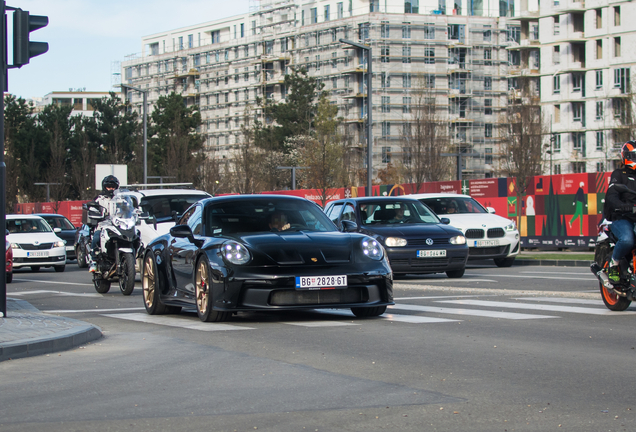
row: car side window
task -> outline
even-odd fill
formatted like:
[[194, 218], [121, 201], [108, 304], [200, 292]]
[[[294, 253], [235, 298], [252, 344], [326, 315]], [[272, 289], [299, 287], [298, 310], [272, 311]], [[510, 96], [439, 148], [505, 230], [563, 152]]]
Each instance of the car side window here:
[[193, 206], [195, 207], [190, 208], [181, 218], [178, 223], [178, 225], [187, 225], [190, 218], [197, 208], [197, 206]]
[[194, 211], [192, 213], [188, 211], [191, 215], [189, 218], [187, 223], [190, 227], [194, 235], [201, 235], [202, 219], [202, 214], [201, 207], [197, 205], [189, 209]]
[[344, 209], [341, 220], [343, 220], [356, 221], [355, 210], [353, 204], [349, 203], [347, 203]]
[[335, 223], [337, 224], [339, 215], [343, 205], [343, 203], [338, 203], [334, 205], [333, 205], [327, 214], [330, 219]]

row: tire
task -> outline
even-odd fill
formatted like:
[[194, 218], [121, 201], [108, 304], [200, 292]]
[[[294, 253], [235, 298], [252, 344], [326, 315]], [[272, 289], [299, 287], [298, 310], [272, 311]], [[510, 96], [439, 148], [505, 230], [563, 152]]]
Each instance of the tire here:
[[63, 272], [65, 271], [65, 267], [67, 266], [64, 265], [62, 266], [54, 266], [55, 271], [58, 272]]
[[446, 271], [446, 273], [449, 278], [462, 278], [465, 272], [465, 267], [464, 269], [448, 271]]
[[377, 306], [375, 307], [352, 307], [351, 310], [354, 315], [359, 318], [376, 317], [381, 315], [386, 312], [387, 306]]
[[[625, 311], [630, 305], [632, 302], [625, 297], [619, 295], [613, 290], [609, 290], [599, 282], [599, 284], [602, 300], [607, 308], [612, 311]], [[595, 255], [595, 262], [605, 269], [609, 266], [609, 262], [611, 258], [613, 250], [607, 244], [607, 247], [597, 247]]]
[[230, 312], [214, 311], [212, 305], [214, 304], [214, 300], [212, 296], [211, 287], [209, 283], [209, 264], [207, 258], [203, 257], [199, 261], [196, 268], [195, 283], [195, 297], [197, 309], [197, 313], [201, 321], [206, 322], [218, 322], [227, 321], [232, 314]]
[[158, 275], [155, 261], [152, 253], [147, 253], [143, 260], [141, 277], [142, 291], [145, 309], [149, 315], [162, 315], [168, 312], [167, 310], [167, 306], [161, 302], [158, 284]]
[[510, 267], [514, 264], [515, 257], [510, 257], [512, 258], [496, 258], [494, 259], [494, 263], [499, 267]]
[[88, 257], [86, 253], [85, 247], [81, 242], [76, 249], [77, 264], [79, 268], [84, 268], [88, 267]]
[[109, 280], [99, 279], [94, 279], [93, 281], [96, 292], [103, 294], [108, 293], [111, 283]]
[[6, 273], [6, 283], [11, 283], [13, 279], [13, 272], [8, 272], [10, 273]]
[[133, 255], [129, 253], [124, 253], [121, 258], [121, 273], [119, 277], [119, 286], [122, 294], [126, 296], [131, 295], [134, 289], [135, 281], [135, 260]]
[[32, 266], [30, 267], [32, 271], [33, 272], [38, 272], [40, 270], [40, 266]]

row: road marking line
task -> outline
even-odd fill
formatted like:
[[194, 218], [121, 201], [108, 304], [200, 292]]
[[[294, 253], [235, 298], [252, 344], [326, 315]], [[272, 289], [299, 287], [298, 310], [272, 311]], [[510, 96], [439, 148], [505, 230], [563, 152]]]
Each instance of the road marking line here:
[[483, 297], [496, 296], [494, 295], [448, 295], [444, 296], [426, 296], [410, 297], [406, 297], [394, 298], [395, 301], [409, 300], [430, 299], [451, 299], [458, 298], [479, 297]]
[[13, 280], [18, 281], [35, 282], [47, 284], [59, 284], [66, 285], [85, 286], [95, 286], [92, 284], [76, 283], [60, 281], [54, 281], [36, 280], [26, 279], [16, 278]]
[[439, 302], [444, 303], [449, 303], [474, 306], [497, 307], [517, 309], [523, 309], [547, 311], [596, 315], [603, 315], [626, 316], [635, 315], [636, 312], [624, 312], [618, 313], [605, 309], [586, 308], [580, 307], [564, 306], [511, 303], [490, 301], [470, 300], [448, 300]]
[[96, 298], [103, 298], [103, 294], [91, 293], [73, 293], [60, 291], [46, 290], [35, 290], [31, 291], [27, 291], [7, 293], [8, 296], [17, 296], [37, 294], [53, 294], [66, 296], [87, 297]]
[[342, 326], [359, 325], [355, 323], [344, 322], [340, 321], [300, 321], [298, 322], [281, 322], [281, 324], [285, 324], [297, 326], [310, 327], [333, 327]]
[[101, 309], [96, 309], [74, 310], [44, 310], [41, 312], [48, 313], [58, 313], [62, 314], [67, 313], [100, 313], [107, 312], [130, 311], [134, 311], [145, 310], [145, 307], [136, 307], [134, 308], [123, 308]]
[[539, 315], [515, 313], [470, 309], [448, 308], [429, 306], [398, 304], [394, 305], [396, 306], [389, 306], [390, 309], [415, 311], [420, 312], [425, 312], [460, 315], [475, 316], [506, 319], [516, 320], [529, 319], [560, 318], [556, 316]]
[[587, 299], [565, 298], [539, 297], [523, 297], [519, 298], [514, 298], [514, 300], [531, 301], [551, 302], [556, 303], [567, 303], [580, 304], [595, 305], [605, 307], [604, 304], [600, 298], [597, 300]]
[[420, 279], [416, 281], [412, 279], [408, 280], [402, 280], [394, 281], [394, 283], [407, 282], [418, 282], [420, 281], [428, 283], [435, 283], [439, 282], [450, 283], [459, 283], [463, 282], [465, 283], [482, 282], [486, 282], [497, 283], [500, 281], [488, 279], [467, 279], [469, 278], [461, 279], [455, 279], [457, 278], [450, 279], [434, 278], [432, 279]]
[[546, 274], [553, 275], [551, 274], [558, 275], [576, 275], [580, 276], [587, 275], [589, 272], [589, 268], [587, 271], [575, 272], [546, 272], [542, 271], [538, 272], [536, 271], [532, 272], [528, 271], [522, 271], [518, 273], [525, 274]]
[[[371, 319], [387, 320], [391, 321], [409, 323], [429, 323], [452, 322], [462, 321], [460, 320], [448, 319], [433, 317], [426, 317], [414, 315], [406, 315], [386, 313], [378, 317], [370, 318]], [[349, 310], [342, 309], [340, 310], [316, 310], [316, 312], [333, 314], [354, 317], [356, 316]], [[363, 323], [363, 321], [355, 322], [354, 325], [359, 325]]]
[[[492, 274], [487, 275], [493, 277], [513, 278], [534, 279], [539, 279], [562, 280], [567, 280], [590, 281], [598, 281], [594, 276], [590, 274], [590, 277], [585, 278], [563, 277], [541, 276], [528, 276], [514, 275]], [[465, 276], [481, 276], [483, 275], [477, 274], [465, 274]]]
[[186, 317], [179, 317], [175, 316], [171, 317], [159, 316], [155, 316], [139, 313], [140, 314], [133, 313], [129, 314], [103, 314], [103, 316], [114, 318], [161, 325], [204, 331], [210, 331], [245, 330], [252, 330], [252, 327], [245, 327], [226, 324], [210, 323], [197, 322]]

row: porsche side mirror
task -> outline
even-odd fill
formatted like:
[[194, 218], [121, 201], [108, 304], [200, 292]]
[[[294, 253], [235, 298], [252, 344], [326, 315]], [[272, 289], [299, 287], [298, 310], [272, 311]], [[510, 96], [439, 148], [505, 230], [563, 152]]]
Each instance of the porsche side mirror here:
[[341, 222], [342, 226], [341, 230], [343, 231], [341, 232], [356, 232], [358, 228], [357, 224], [355, 222], [348, 220], [342, 220]]
[[187, 238], [192, 241], [194, 239], [193, 234], [191, 228], [187, 225], [176, 225], [170, 229], [170, 233], [173, 237], [180, 238]]
[[440, 220], [442, 224], [446, 224], [446, 225], [450, 224], [450, 219], [448, 218], [441, 218]]

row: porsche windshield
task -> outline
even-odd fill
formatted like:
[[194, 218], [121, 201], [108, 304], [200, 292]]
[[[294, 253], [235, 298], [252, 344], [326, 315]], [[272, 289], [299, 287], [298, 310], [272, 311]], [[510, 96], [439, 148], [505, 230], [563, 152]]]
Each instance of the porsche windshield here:
[[219, 203], [212, 203], [206, 207], [205, 212], [207, 235], [212, 236], [239, 233], [276, 232], [316, 231], [323, 232], [338, 231], [335, 226], [318, 206], [312, 202], [299, 200], [279, 199], [269, 197], [265, 199], [255, 198], [236, 200], [230, 200]]
[[362, 225], [391, 224], [435, 224], [440, 223], [439, 219], [425, 206], [418, 201], [393, 201], [383, 200], [372, 202], [360, 202], [360, 208]]
[[439, 197], [435, 198], [425, 198], [420, 200], [432, 209], [436, 214], [441, 215], [463, 214], [472, 213], [487, 213], [486, 209], [483, 206], [473, 199], [468, 197]]

